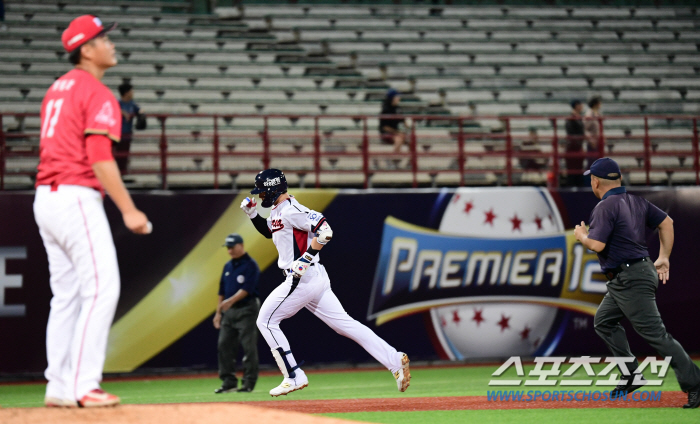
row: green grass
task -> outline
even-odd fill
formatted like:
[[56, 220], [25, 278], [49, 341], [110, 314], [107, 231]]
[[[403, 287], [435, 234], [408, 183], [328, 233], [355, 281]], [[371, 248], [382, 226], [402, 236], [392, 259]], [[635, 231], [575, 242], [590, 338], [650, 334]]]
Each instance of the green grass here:
[[[110, 381], [103, 383], [103, 388], [120, 396], [124, 404], [211, 402], [312, 400], [405, 397], [485, 396], [496, 366], [471, 366], [447, 368], [412, 368], [412, 380], [410, 389], [404, 394], [397, 392], [395, 383], [389, 371], [364, 371], [333, 373], [309, 371], [310, 384], [308, 388], [285, 397], [271, 398], [267, 392], [281, 382], [281, 376], [261, 376], [253, 393], [234, 393], [215, 395], [212, 391], [221, 385], [217, 378], [148, 379], [128, 381]], [[532, 423], [538, 424], [559, 423], [573, 424], [577, 422], [594, 423], [673, 423], [700, 422], [700, 410], [689, 411], [678, 408], [652, 408], [648, 409], [583, 409], [451, 411], [360, 413], [329, 414], [336, 417], [382, 423], [397, 423], [406, 424], [430, 421], [434, 424], [468, 422], [495, 424], [503, 422]], [[0, 385], [0, 406], [5, 407], [34, 407], [43, 406], [45, 384], [22, 384], [18, 385]], [[606, 387], [576, 388], [562, 388], [558, 386], [521, 386], [500, 388], [510, 390], [606, 390]], [[649, 389], [654, 390], [675, 391], [680, 390], [672, 370], [669, 371], [662, 386]], [[512, 368], [499, 379], [516, 378], [515, 372]], [[573, 377], [585, 378], [584, 370], [579, 370]], [[525, 365], [525, 373], [535, 366]], [[598, 372], [603, 366], [594, 366]]]
[[[106, 390], [119, 395], [124, 403], [134, 404], [195, 402], [278, 400], [376, 398], [407, 396], [412, 397], [435, 396], [462, 396], [471, 394], [485, 395], [483, 379], [488, 377], [488, 370], [472, 368], [463, 368], [449, 369], [421, 369], [412, 371], [413, 378], [411, 388], [404, 395], [398, 392], [392, 375], [387, 371], [369, 371], [334, 373], [308, 373], [310, 384], [308, 388], [285, 397], [271, 398], [267, 391], [281, 383], [282, 376], [260, 377], [253, 393], [234, 393], [215, 395], [212, 391], [221, 385], [217, 378], [162, 379], [103, 382], [102, 387]], [[26, 385], [0, 385], [0, 404], [4, 407], [30, 407], [43, 405], [44, 384], [28, 384]]]
[[466, 423], [489, 424], [557, 424], [561, 423], [572, 424], [601, 424], [605, 423], [620, 424], [632, 423], [637, 424], [687, 424], [700, 422], [700, 410], [684, 410], [677, 408], [656, 408], [634, 409], [619, 408], [621, 409], [565, 409], [543, 410], [539, 409], [527, 410], [492, 410], [470, 411], [430, 411], [408, 412], [371, 412], [326, 414], [322, 415], [336, 418], [387, 424], [458, 424]]

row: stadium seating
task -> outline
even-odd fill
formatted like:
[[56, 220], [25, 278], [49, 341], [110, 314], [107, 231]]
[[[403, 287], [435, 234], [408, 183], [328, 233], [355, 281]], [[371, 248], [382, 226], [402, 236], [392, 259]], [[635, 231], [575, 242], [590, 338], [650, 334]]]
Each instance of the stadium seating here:
[[[403, 112], [446, 118], [416, 120], [421, 184], [458, 184], [456, 161], [433, 155], [456, 154], [457, 116], [466, 116], [466, 182], [473, 184], [502, 184], [506, 158], [487, 155], [505, 149], [502, 115], [517, 115], [510, 125], [515, 146], [525, 139], [530, 128], [538, 129], [543, 153], [550, 152], [555, 128], [541, 115], [568, 115], [570, 99], [602, 96], [605, 116], [631, 116], [628, 120], [612, 120], [604, 124], [611, 154], [639, 151], [645, 127], [641, 114], [687, 116], [700, 115], [700, 33], [696, 11], [690, 8], [441, 6], [248, 4], [209, 15], [187, 13], [188, 2], [110, 1], [30, 1], [5, 5], [8, 29], [0, 40], [0, 111], [37, 113], [46, 87], [70, 67], [60, 45], [60, 34], [75, 15], [98, 12], [104, 21], [118, 20], [120, 26], [111, 36], [117, 47], [120, 65], [107, 73], [104, 82], [114, 90], [125, 80], [135, 85], [136, 100], [150, 116], [148, 130], [139, 133], [132, 151], [153, 156], [134, 156], [130, 162], [136, 185], [159, 185], [161, 122], [156, 114], [214, 113], [249, 116], [216, 121], [221, 143], [221, 180], [235, 185], [260, 168], [261, 137], [268, 136], [273, 146], [272, 164], [293, 170], [291, 178], [306, 184], [313, 169], [315, 119], [261, 118], [280, 114], [317, 115], [324, 157], [322, 169], [334, 172], [321, 174], [321, 184], [362, 184], [362, 158], [348, 154], [361, 152], [364, 122], [352, 116], [378, 114], [384, 93], [390, 86], [401, 91]], [[184, 117], [166, 119], [169, 152], [184, 154], [168, 159], [171, 185], [211, 185], [214, 118]], [[670, 137], [653, 144], [660, 151], [691, 151], [692, 121], [655, 119], [646, 123], [651, 133]], [[692, 157], [668, 155], [652, 160], [654, 182], [672, 183], [695, 182]], [[394, 170], [380, 155], [371, 183], [377, 185], [411, 182], [406, 152], [400, 169]], [[632, 183], [645, 183], [644, 165], [632, 157], [620, 156]], [[380, 143], [376, 118], [367, 119], [372, 154], [390, 154], [391, 148]], [[31, 130], [39, 127], [36, 116], [3, 121], [5, 130]], [[15, 157], [7, 168], [31, 173], [35, 158]], [[36, 137], [7, 138], [14, 149], [31, 149]], [[544, 183], [545, 172], [517, 174], [522, 183]], [[285, 153], [310, 153], [306, 158], [285, 158]], [[558, 137], [563, 140], [564, 119], [558, 121]], [[16, 177], [17, 185], [27, 184], [28, 176]]]

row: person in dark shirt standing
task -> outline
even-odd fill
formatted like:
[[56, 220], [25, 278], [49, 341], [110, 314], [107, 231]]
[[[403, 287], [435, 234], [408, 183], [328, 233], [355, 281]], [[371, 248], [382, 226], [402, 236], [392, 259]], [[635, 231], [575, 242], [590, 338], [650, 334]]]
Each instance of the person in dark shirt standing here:
[[114, 153], [120, 171], [123, 175], [127, 172], [128, 156], [133, 135], [133, 124], [134, 120], [141, 112], [140, 108], [133, 100], [134, 93], [132, 84], [127, 83], [123, 83], [118, 88], [121, 97], [119, 101], [122, 117], [122, 135], [120, 143], [113, 143]]
[[[258, 379], [259, 361], [257, 347], [258, 332], [256, 321], [260, 307], [260, 302], [257, 288], [260, 272], [257, 262], [246, 253], [242, 237], [237, 234], [230, 234], [226, 239], [224, 245], [232, 259], [225, 265], [221, 276], [217, 307], [213, 322], [215, 328], [219, 329], [218, 349], [219, 376], [222, 381], [222, 386], [214, 391], [215, 393], [242, 392], [252, 392]], [[235, 373], [238, 350], [242, 346], [244, 354], [243, 359], [244, 376], [242, 380], [242, 385], [239, 390]]]
[[[697, 408], [700, 403], [700, 369], [695, 365], [679, 343], [667, 332], [656, 305], [655, 296], [659, 279], [665, 284], [669, 278], [669, 260], [674, 240], [673, 220], [664, 212], [645, 199], [628, 193], [621, 185], [621, 174], [618, 164], [610, 158], [603, 158], [595, 161], [585, 175], [591, 174], [591, 186], [595, 195], [601, 200], [591, 212], [590, 233], [586, 229], [584, 222], [576, 226], [574, 234], [584, 247], [597, 252], [601, 268], [607, 279], [607, 292], [596, 313], [594, 321], [595, 332], [605, 341], [614, 357], [633, 357], [628, 344], [625, 331], [620, 322], [623, 317], [627, 317], [636, 331], [663, 357], [671, 356], [671, 365], [682, 390], [688, 393], [688, 402], [682, 408]], [[645, 382], [641, 376], [624, 379], [610, 394], [613, 399], [642, 387]], [[652, 263], [646, 245], [646, 228], [659, 230], [660, 249], [658, 259]], [[628, 366], [630, 373], [637, 374], [638, 363], [635, 358]]]
[[[399, 129], [399, 125], [406, 122], [401, 118], [388, 118], [382, 117], [379, 121], [379, 128], [382, 144], [391, 144], [394, 148], [394, 153], [399, 153], [406, 140], [405, 133]], [[392, 88], [388, 90], [386, 95], [382, 103], [381, 115], [399, 115], [399, 109], [400, 97], [398, 91]], [[396, 165], [401, 161], [396, 158], [393, 162], [387, 161]]]
[[[565, 128], [567, 136], [566, 147], [566, 153], [583, 153], [583, 143], [585, 139], [585, 135], [584, 124], [582, 118], [584, 105], [582, 101], [574, 99], [571, 103], [572, 112], [566, 121]], [[583, 186], [584, 176], [579, 172], [583, 169], [584, 157], [567, 157], [565, 160], [567, 170], [566, 181], [566, 186], [573, 187], [578, 187]]]

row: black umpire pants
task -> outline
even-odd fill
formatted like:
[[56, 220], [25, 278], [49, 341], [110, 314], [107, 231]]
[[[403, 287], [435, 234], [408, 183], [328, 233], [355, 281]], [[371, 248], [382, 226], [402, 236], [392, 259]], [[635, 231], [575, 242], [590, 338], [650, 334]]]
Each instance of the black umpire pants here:
[[[595, 315], [594, 326], [596, 333], [603, 339], [614, 356], [619, 357], [635, 357], [630, 350], [625, 331], [620, 322], [623, 317], [627, 317], [635, 330], [639, 334], [663, 357], [671, 356], [671, 365], [674, 370], [681, 389], [686, 392], [700, 387], [700, 369], [695, 365], [679, 343], [667, 332], [659, 313], [655, 300], [655, 294], [658, 287], [658, 275], [652, 261], [642, 261], [628, 266], [622, 265], [624, 269], [613, 279], [607, 282], [607, 292]], [[627, 366], [631, 372], [639, 368], [636, 360]]]
[[242, 361], [244, 372], [241, 387], [254, 389], [258, 377], [259, 367], [259, 360], [257, 348], [258, 332], [256, 321], [260, 307], [260, 300], [256, 298], [244, 305], [239, 306], [235, 305], [223, 314], [218, 341], [218, 352], [219, 376], [225, 387], [237, 387], [237, 378], [235, 373], [239, 347], [243, 348], [244, 355]]

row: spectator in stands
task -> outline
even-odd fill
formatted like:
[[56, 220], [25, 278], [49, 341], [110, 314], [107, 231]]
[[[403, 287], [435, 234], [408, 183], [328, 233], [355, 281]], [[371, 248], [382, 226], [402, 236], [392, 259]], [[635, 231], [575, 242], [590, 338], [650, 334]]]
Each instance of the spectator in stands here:
[[117, 164], [122, 175], [126, 173], [127, 169], [129, 152], [133, 134], [133, 124], [134, 118], [141, 113], [140, 107], [133, 101], [133, 86], [128, 83], [123, 83], [118, 88], [121, 98], [119, 101], [122, 115], [122, 134], [120, 143], [113, 143], [113, 149]]
[[5, 15], [4, 0], [0, 0], [0, 31], [7, 31], [7, 27], [5, 24]]
[[[583, 113], [584, 103], [580, 100], [572, 100], [570, 104], [572, 109], [571, 114], [566, 121], [565, 127], [567, 136], [566, 153], [570, 154], [579, 153], [583, 153], [583, 144], [585, 137], [585, 133], [583, 119]], [[582, 172], [584, 163], [584, 157], [568, 157], [565, 159], [566, 167], [568, 172], [565, 185], [571, 187], [578, 187], [583, 186], [584, 180]]]
[[[598, 144], [600, 140], [600, 127], [601, 123], [599, 122], [598, 118], [602, 116], [601, 112], [602, 100], [600, 96], [594, 96], [589, 101], [588, 105], [589, 109], [586, 113], [584, 123], [585, 136], [587, 144], [587, 152], [598, 152]], [[592, 162], [594, 159], [589, 161]]]
[[478, 112], [477, 111], [477, 105], [475, 102], [471, 101], [469, 101], [468, 104], [469, 111], [467, 115], [469, 116], [476, 117]]
[[[400, 152], [401, 148], [405, 143], [406, 137], [405, 133], [399, 129], [399, 125], [403, 123], [405, 125], [404, 119], [400, 118], [386, 118], [382, 117], [379, 121], [379, 127], [382, 143], [387, 144], [393, 144], [395, 153]], [[399, 114], [399, 109], [400, 97], [397, 90], [390, 88], [387, 92], [382, 104], [381, 115], [395, 115]], [[395, 159], [393, 163], [398, 165], [399, 159]]]
[[[594, 96], [589, 100], [588, 105], [589, 108], [584, 117], [584, 128], [586, 144], [586, 150], [588, 154], [587, 162], [588, 162], [587, 168], [597, 159], [602, 157], [599, 153], [599, 148], [601, 129], [601, 123], [598, 118], [602, 116], [601, 113], [602, 98], [599, 96]], [[590, 174], [584, 176], [583, 186], [590, 186]]]
[[[522, 142], [521, 146], [516, 146], [516, 150], [527, 153], [542, 153], [539, 143], [538, 135], [536, 127], [530, 127], [528, 138]], [[547, 158], [521, 158], [517, 159], [522, 169], [529, 170], [541, 170], [547, 166]]]

